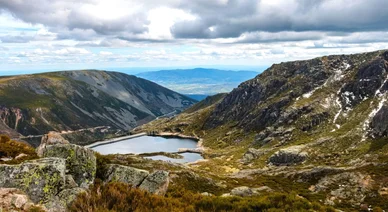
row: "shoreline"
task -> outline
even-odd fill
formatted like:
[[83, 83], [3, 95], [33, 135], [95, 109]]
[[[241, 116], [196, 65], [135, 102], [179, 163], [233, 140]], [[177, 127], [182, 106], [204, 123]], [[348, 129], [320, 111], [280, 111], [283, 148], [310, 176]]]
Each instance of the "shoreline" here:
[[168, 138], [174, 138], [191, 139], [197, 141], [197, 148], [189, 148], [186, 150], [196, 150], [200, 149], [200, 150], [203, 154], [205, 151], [205, 147], [203, 145], [203, 139], [198, 137], [190, 136], [185, 135], [180, 133], [162, 132], [161, 133], [157, 133], [150, 135], [147, 133], [150, 136], [156, 136]]
[[135, 138], [143, 136], [145, 136], [148, 134], [143, 132], [144, 133], [140, 133], [132, 135], [119, 137], [106, 140], [102, 141], [98, 141], [88, 145], [86, 145], [83, 147], [91, 148], [107, 144], [118, 142], [124, 140]]

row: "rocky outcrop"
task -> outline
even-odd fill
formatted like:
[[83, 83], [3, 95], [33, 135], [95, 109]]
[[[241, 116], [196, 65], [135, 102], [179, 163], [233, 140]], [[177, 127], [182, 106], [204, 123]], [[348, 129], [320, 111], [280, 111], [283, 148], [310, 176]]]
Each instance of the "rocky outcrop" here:
[[253, 196], [257, 196], [265, 192], [272, 192], [273, 190], [267, 186], [263, 186], [258, 188], [252, 188], [245, 186], [240, 186], [242, 187], [237, 187], [231, 190], [230, 195], [235, 196], [246, 197]]
[[106, 166], [106, 173], [104, 179], [105, 182], [120, 182], [130, 184], [132, 187], [136, 187], [149, 192], [153, 194], [161, 195], [165, 195], [167, 191], [168, 187], [170, 181], [169, 172], [160, 170], [154, 172], [150, 174], [148, 171], [127, 166], [120, 165], [114, 164], [110, 164]]
[[388, 104], [386, 104], [381, 107], [381, 108], [372, 119], [369, 128], [370, 126], [370, 134], [374, 137], [387, 137], [388, 135], [388, 118], [387, 120], [388, 114]]
[[53, 157], [64, 158], [66, 161], [66, 173], [71, 175], [78, 186], [86, 188], [93, 183], [95, 177], [96, 171], [96, 158], [93, 150], [83, 147], [71, 144], [58, 144], [56, 145], [50, 145], [45, 148], [42, 154], [43, 157]]
[[41, 202], [46, 203], [54, 199], [55, 195], [61, 191], [65, 184], [65, 171], [66, 169], [65, 160], [60, 158], [46, 158], [42, 159], [34, 160], [17, 165], [0, 165], [0, 188], [17, 188], [25, 192], [31, 199], [35, 203], [39, 203]]
[[315, 185], [310, 188], [311, 191], [316, 192], [326, 191], [328, 193], [326, 201], [326, 204], [334, 205], [336, 201], [340, 201], [345, 200], [355, 206], [359, 206], [363, 202], [365, 198], [372, 188], [373, 182], [371, 176], [367, 175], [357, 172], [346, 172], [342, 173], [325, 177], [322, 179]]
[[265, 154], [268, 151], [265, 149], [261, 149], [249, 148], [247, 152], [245, 152], [241, 160], [241, 163], [245, 164], [249, 164], [250, 163], [261, 156]]
[[18, 189], [12, 188], [0, 188], [0, 211], [30, 211], [34, 208], [39, 208], [43, 211], [45, 209], [41, 206], [34, 204], [25, 193]]
[[145, 170], [138, 169], [126, 166], [114, 164], [111, 164], [107, 166], [106, 171], [105, 181], [108, 182], [121, 182], [125, 183], [130, 184], [134, 187], [138, 187], [144, 180], [149, 174], [149, 172]]
[[47, 146], [51, 145], [64, 144], [69, 144], [69, 141], [65, 140], [59, 133], [55, 132], [48, 132], [50, 133], [46, 134], [42, 137], [40, 145], [37, 147], [36, 151], [38, 155], [38, 156], [42, 157], [45, 150]]
[[269, 158], [269, 163], [279, 166], [282, 165], [293, 165], [301, 163], [307, 159], [308, 153], [302, 150], [306, 147], [302, 145], [298, 145], [300, 146], [293, 146], [279, 150]]
[[147, 191], [153, 194], [161, 195], [165, 195], [165, 194], [167, 191], [169, 183], [169, 172], [165, 171], [157, 171], [147, 176], [144, 181], [143, 181], [139, 187], [139, 188]]

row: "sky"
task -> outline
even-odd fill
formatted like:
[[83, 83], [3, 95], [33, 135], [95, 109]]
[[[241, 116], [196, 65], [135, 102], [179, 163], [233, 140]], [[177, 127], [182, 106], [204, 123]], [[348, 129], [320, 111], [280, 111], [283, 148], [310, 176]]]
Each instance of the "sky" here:
[[16, 73], [34, 70], [107, 69], [131, 68], [141, 70], [178, 67], [221, 67], [225, 69], [252, 69], [269, 66], [274, 63], [295, 60], [307, 59], [330, 54], [343, 54], [388, 49], [388, 0], [162, 0], [0, 0], [0, 71], [9, 71]]

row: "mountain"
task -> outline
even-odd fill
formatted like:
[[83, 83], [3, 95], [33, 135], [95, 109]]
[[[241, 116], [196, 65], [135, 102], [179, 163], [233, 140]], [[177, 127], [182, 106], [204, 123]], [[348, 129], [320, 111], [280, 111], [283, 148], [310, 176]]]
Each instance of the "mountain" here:
[[171, 119], [158, 119], [135, 130], [140, 131], [148, 131], [177, 133], [202, 139], [208, 160], [197, 165], [198, 170], [208, 170], [218, 177], [224, 176], [223, 180], [232, 179], [239, 181], [239, 186], [251, 186], [264, 181], [264, 185], [271, 185], [283, 191], [294, 192], [311, 201], [314, 199], [344, 211], [358, 211], [367, 206], [388, 209], [386, 192], [387, 186], [386, 179], [388, 159], [388, 51], [377, 51], [357, 54], [325, 56], [309, 60], [288, 62], [273, 65], [261, 74], [241, 84], [231, 92], [224, 96], [215, 96], [196, 104], [201, 106], [197, 106]]
[[41, 135], [51, 131], [72, 131], [100, 127], [115, 132], [125, 132], [139, 125], [150, 121], [162, 115], [185, 109], [196, 102], [196, 101], [144, 79], [116, 72], [90, 70], [70, 71], [46, 73], [41, 74], [0, 77], [0, 132], [17, 137], [17, 134], [25, 136], [32, 135]]
[[256, 76], [259, 72], [249, 71], [229, 71], [214, 69], [196, 68], [194, 69], [188, 69], [166, 70], [147, 72], [136, 74], [136, 76], [155, 82], [176, 91], [181, 93], [192, 94], [213, 94], [227, 92], [231, 91], [235, 87], [242, 82], [252, 78]]

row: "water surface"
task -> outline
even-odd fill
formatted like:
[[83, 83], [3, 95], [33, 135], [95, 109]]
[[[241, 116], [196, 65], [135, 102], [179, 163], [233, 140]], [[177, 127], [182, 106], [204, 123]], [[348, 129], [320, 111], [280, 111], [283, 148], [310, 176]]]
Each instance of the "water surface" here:
[[[100, 153], [105, 155], [110, 154], [124, 154], [133, 153], [138, 154], [142, 153], [163, 152], [177, 152], [179, 148], [197, 148], [197, 141], [191, 139], [175, 138], [168, 138], [149, 136], [143, 136], [107, 144], [92, 147], [92, 149]], [[177, 159], [171, 158], [164, 156], [155, 156], [147, 157], [155, 160], [159, 160], [177, 162], [181, 163], [188, 162], [192, 162], [202, 158], [201, 154], [191, 153], [182, 153], [183, 159]]]

